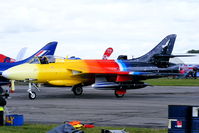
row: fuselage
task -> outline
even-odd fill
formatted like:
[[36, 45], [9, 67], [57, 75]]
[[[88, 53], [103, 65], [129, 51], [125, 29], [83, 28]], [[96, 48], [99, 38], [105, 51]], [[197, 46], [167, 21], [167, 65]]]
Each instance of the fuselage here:
[[142, 74], [144, 72], [173, 72], [177, 70], [178, 68], [177, 66], [173, 66], [166, 68], [159, 68], [152, 64], [134, 62], [133, 60], [69, 60], [67, 59], [62, 62], [51, 63], [47, 64], [29, 64], [27, 63], [13, 67], [4, 72], [4, 76], [10, 79], [17, 80], [31, 80], [38, 83], [48, 83], [54, 85], [72, 86], [78, 84], [82, 83], [83, 84], [92, 84], [95, 80], [96, 73], [98, 75], [103, 75], [108, 78], [111, 77], [110, 80], [114, 81], [116, 76], [119, 75], [129, 75], [129, 76]]

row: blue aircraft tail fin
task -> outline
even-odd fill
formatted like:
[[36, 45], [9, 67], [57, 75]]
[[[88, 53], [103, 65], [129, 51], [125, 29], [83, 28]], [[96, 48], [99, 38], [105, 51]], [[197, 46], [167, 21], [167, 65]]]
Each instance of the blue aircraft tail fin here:
[[134, 59], [135, 61], [140, 62], [152, 63], [159, 66], [160, 67], [167, 67], [167, 65], [169, 61], [170, 58], [172, 58], [172, 55], [171, 54], [173, 50], [174, 44], [176, 39], [176, 35], [175, 34], [171, 34], [171, 35], [166, 36], [159, 44], [146, 54], [138, 58]]
[[55, 42], [51, 42], [47, 44], [42, 48], [34, 54], [31, 56], [19, 62], [22, 62], [20, 63], [25, 62], [23, 63], [30, 61], [33, 57], [38, 56], [53, 55], [54, 55], [55, 49], [56, 51], [57, 42], [53, 41]]

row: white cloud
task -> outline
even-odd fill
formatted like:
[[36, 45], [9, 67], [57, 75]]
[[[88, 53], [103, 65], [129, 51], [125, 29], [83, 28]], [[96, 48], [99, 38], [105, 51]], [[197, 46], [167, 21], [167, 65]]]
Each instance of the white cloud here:
[[126, 54], [130, 56], [138, 56], [147, 52], [163, 39], [166, 35], [175, 33], [178, 34], [174, 51], [178, 53], [185, 52], [189, 49], [199, 49], [199, 34], [197, 29], [199, 22], [199, 8], [198, 10], [199, 3], [196, 1], [177, 0], [169, 1], [164, 0], [160, 1], [152, 0], [102, 0], [98, 1], [88, 0], [75, 0], [71, 1], [67, 0], [30, 0], [26, 1], [24, 0], [6, 1], [0, 0], [1, 3], [0, 8], [0, 45], [2, 48], [0, 52], [15, 57], [19, 49], [27, 45], [30, 48], [28, 52], [30, 54], [41, 47], [46, 43], [53, 41], [58, 41], [59, 43], [57, 49], [56, 55], [62, 56], [69, 55], [76, 55], [85, 58], [101, 58], [102, 55], [105, 49], [110, 46], [114, 48], [113, 58], [116, 58], [120, 54]]

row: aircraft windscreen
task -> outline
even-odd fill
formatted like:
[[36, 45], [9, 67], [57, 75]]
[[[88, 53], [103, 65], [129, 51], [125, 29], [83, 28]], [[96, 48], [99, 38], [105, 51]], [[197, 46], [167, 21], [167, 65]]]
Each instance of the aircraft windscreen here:
[[34, 57], [32, 60], [31, 59], [29, 63], [32, 64], [41, 64], [39, 58], [38, 57]]
[[61, 57], [57, 57], [50, 55], [47, 56], [35, 57], [28, 63], [33, 64], [46, 64], [58, 62], [55, 60], [59, 59], [63, 60], [66, 58]]

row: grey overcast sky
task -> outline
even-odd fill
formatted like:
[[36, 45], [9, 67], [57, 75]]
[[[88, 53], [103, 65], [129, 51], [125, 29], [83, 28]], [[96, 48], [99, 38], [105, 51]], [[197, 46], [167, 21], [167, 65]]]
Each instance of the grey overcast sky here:
[[164, 38], [167, 34], [178, 34], [174, 48], [174, 53], [184, 53], [188, 50], [193, 49], [199, 49], [199, 0], [0, 0], [0, 44], [1, 48], [0, 52], [15, 58], [19, 50], [23, 47], [28, 47], [26, 57], [42, 47], [47, 43], [51, 41], [58, 41], [58, 46], [55, 55], [60, 56], [76, 56], [87, 59], [101, 58], [104, 52], [107, 47], [111, 47], [115, 50], [111, 57], [116, 59], [119, 54], [127, 54], [131, 59], [131, 56], [137, 57], [149, 51]]

